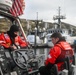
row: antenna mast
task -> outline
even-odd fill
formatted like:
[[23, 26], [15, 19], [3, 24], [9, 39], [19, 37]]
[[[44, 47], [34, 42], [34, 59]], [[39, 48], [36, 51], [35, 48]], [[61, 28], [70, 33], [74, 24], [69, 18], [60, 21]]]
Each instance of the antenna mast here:
[[58, 20], [58, 24], [57, 22], [58, 28], [61, 28], [61, 19], [65, 19], [65, 16], [61, 15], [60, 12], [61, 10], [59, 6], [58, 11], [58, 15], [54, 16], [53, 18], [54, 20]]

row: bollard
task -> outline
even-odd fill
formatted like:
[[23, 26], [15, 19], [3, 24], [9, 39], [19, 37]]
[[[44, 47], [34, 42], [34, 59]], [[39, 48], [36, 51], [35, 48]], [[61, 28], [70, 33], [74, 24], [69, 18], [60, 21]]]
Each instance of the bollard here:
[[68, 75], [68, 70], [64, 69], [63, 71], [62, 69], [62, 74], [60, 75]]

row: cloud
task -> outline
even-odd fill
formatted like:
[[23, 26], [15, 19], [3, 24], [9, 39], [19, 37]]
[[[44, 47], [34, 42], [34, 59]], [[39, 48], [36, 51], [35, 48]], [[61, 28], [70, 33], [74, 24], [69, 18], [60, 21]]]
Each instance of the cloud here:
[[37, 17], [37, 11], [38, 13], [38, 19], [44, 19], [42, 20], [53, 22], [53, 16], [58, 14], [58, 8], [60, 5], [61, 9], [61, 13], [62, 15], [66, 15], [66, 19], [65, 20], [61, 20], [67, 22], [70, 24], [74, 24], [75, 25], [76, 24], [75, 19], [76, 21], [76, 1], [74, 0], [25, 0], [26, 4], [26, 7], [24, 13], [21, 17], [27, 19], [36, 19]]

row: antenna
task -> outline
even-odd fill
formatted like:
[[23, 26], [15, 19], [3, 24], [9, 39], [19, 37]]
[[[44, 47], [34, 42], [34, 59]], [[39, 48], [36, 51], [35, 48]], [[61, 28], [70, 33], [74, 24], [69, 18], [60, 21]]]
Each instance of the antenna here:
[[60, 6], [58, 9], [58, 15], [54, 16], [53, 18], [54, 20], [58, 20], [58, 24], [57, 22], [58, 28], [61, 28], [61, 19], [65, 19], [65, 16], [61, 15], [60, 10], [61, 12]]
[[37, 13], [37, 24], [36, 22], [37, 33], [37, 35], [39, 30], [38, 27], [38, 11]]

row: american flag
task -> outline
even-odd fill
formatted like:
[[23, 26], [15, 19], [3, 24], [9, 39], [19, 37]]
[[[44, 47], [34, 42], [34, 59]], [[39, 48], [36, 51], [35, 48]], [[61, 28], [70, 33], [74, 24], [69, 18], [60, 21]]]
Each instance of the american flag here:
[[23, 14], [23, 9], [24, 11], [25, 4], [24, 0], [13, 0], [13, 4], [11, 10], [10, 8], [10, 13], [14, 16], [16, 17]]

